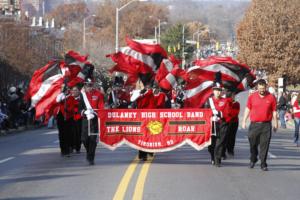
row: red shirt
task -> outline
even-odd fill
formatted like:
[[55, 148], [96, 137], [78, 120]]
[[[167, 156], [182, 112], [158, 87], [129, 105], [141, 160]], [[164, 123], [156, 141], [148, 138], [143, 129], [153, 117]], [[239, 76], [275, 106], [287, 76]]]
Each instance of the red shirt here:
[[217, 111], [221, 111], [224, 119], [226, 122], [230, 122], [230, 121], [232, 117], [231, 115], [232, 99], [228, 98], [222, 98], [222, 97], [218, 99], [217, 99], [214, 97], [212, 97], [215, 107]]
[[[296, 100], [293, 105], [293, 109], [295, 109], [300, 110], [300, 109], [299, 103], [298, 100]], [[300, 118], [300, 111], [299, 112], [295, 112], [294, 115], [296, 118]]]
[[250, 121], [253, 122], [268, 122], [272, 120], [273, 112], [276, 111], [276, 100], [274, 96], [268, 92], [267, 93], [265, 96], [261, 97], [257, 91], [249, 96], [247, 104], [247, 107], [250, 111]]
[[166, 94], [162, 92], [160, 92], [156, 95], [154, 95], [154, 99], [156, 108], [165, 108], [166, 96]]
[[[115, 97], [119, 100], [127, 102], [129, 105], [130, 101], [130, 93], [128, 92], [124, 89], [118, 89], [120, 90], [115, 90], [114, 93]], [[112, 95], [109, 95], [109, 102], [113, 102]]]
[[74, 97], [74, 114], [73, 119], [76, 121], [80, 119], [81, 119], [81, 114], [79, 112], [79, 107], [80, 97]]
[[74, 97], [72, 96], [67, 96], [65, 101], [60, 102], [59, 105], [59, 110], [65, 118], [67, 120], [71, 119], [72, 117], [73, 119], [74, 113]]
[[231, 112], [232, 117], [231, 122], [238, 122], [238, 118], [240, 110], [240, 106], [239, 102], [235, 101], [232, 103]]
[[152, 109], [156, 108], [155, 103], [154, 97], [152, 89], [150, 89], [147, 91], [137, 99], [137, 108], [140, 109]]
[[86, 95], [92, 108], [95, 109], [104, 109], [104, 95], [98, 90], [94, 89], [89, 92], [86, 91]]

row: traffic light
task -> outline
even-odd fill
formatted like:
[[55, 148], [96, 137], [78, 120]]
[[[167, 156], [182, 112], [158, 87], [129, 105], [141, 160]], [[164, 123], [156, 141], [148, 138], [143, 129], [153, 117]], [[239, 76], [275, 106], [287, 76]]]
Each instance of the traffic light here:
[[168, 52], [170, 53], [172, 50], [170, 45], [168, 45]]
[[215, 45], [216, 50], [219, 50], [220, 46], [220, 43], [218, 42], [216, 42], [216, 47]]
[[197, 49], [200, 49], [200, 42], [197, 42], [196, 47], [197, 45]]

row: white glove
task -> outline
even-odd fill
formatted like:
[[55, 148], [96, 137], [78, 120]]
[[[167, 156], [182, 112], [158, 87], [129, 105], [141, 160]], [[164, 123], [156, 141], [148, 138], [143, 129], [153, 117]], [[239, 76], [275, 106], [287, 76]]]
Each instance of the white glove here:
[[213, 115], [218, 115], [218, 111], [216, 109], [212, 109]]
[[61, 94], [58, 94], [56, 98], [56, 102], [59, 102], [57, 103], [64, 101], [62, 100], [66, 99], [66, 95], [63, 93], [59, 93]]
[[96, 116], [93, 114], [87, 114], [86, 116], [88, 120], [90, 120], [94, 118]]
[[132, 102], [136, 101], [139, 97], [140, 95], [141, 97], [140, 90], [134, 90], [131, 92], [131, 96], [130, 101]]
[[93, 110], [89, 109], [85, 110], [87, 111], [84, 111], [85, 116], [86, 115], [93, 114]]
[[212, 120], [213, 122], [217, 122], [221, 119], [220, 118], [214, 115], [213, 117], [212, 115]]

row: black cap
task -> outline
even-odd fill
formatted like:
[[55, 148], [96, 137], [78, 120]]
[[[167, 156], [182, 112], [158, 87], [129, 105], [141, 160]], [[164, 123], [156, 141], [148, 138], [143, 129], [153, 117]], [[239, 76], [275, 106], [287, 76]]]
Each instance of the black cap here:
[[124, 80], [122, 76], [116, 76], [114, 81], [114, 85], [117, 86], [123, 86], [124, 84]]

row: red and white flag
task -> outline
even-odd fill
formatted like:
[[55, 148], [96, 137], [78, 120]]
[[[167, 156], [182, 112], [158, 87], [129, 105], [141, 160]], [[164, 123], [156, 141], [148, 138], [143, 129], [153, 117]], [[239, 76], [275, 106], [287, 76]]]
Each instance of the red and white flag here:
[[199, 76], [200, 79], [204, 78], [208, 80], [214, 80], [215, 73], [220, 72], [222, 75], [222, 85], [226, 88], [233, 91], [238, 92], [243, 91], [253, 86], [253, 82], [256, 78], [250, 69], [246, 64], [242, 64], [235, 60], [230, 57], [222, 57], [212, 56], [207, 59], [203, 60], [196, 60], [193, 67], [189, 68], [188, 73], [194, 76]]
[[65, 71], [63, 63], [58, 61], [51, 61], [45, 66], [35, 71], [30, 82], [26, 97], [31, 100], [31, 107], [34, 107], [36, 111], [35, 117], [37, 119], [44, 115], [46, 116], [46, 120], [52, 115], [55, 108], [57, 104], [56, 99], [57, 95], [61, 92], [61, 87], [64, 81], [64, 75]]
[[138, 79], [138, 74], [146, 74], [150, 73], [150, 74], [154, 75], [159, 67], [161, 62], [163, 58], [167, 58], [167, 54], [165, 50], [161, 46], [157, 44], [153, 45], [154, 44], [143, 44], [127, 38], [126, 41], [128, 46], [119, 48], [121, 49], [116, 53], [108, 55], [106, 56], [111, 58], [116, 64], [109, 72], [123, 72], [128, 76], [128, 80], [126, 84], [131, 84]]
[[207, 100], [212, 94], [212, 87], [215, 79], [216, 73], [221, 73], [221, 78], [222, 86], [231, 91], [237, 93], [246, 89], [253, 86], [253, 81], [255, 80], [255, 76], [247, 65], [238, 62], [234, 60], [230, 57], [220, 57], [212, 56], [207, 59], [203, 60], [197, 60], [194, 62], [194, 66], [188, 69], [187, 73], [189, 77], [185, 90], [185, 100], [184, 106], [186, 107], [201, 108]]
[[76, 84], [84, 82], [86, 76], [85, 72], [84, 74], [86, 64], [90, 64], [88, 60], [88, 55], [81, 55], [77, 52], [73, 51], [70, 51], [66, 54], [70, 57], [71, 57], [72, 62], [70, 63], [65, 63], [65, 67], [68, 73], [65, 74], [69, 81], [68, 82], [68, 86], [71, 87], [75, 86]]

